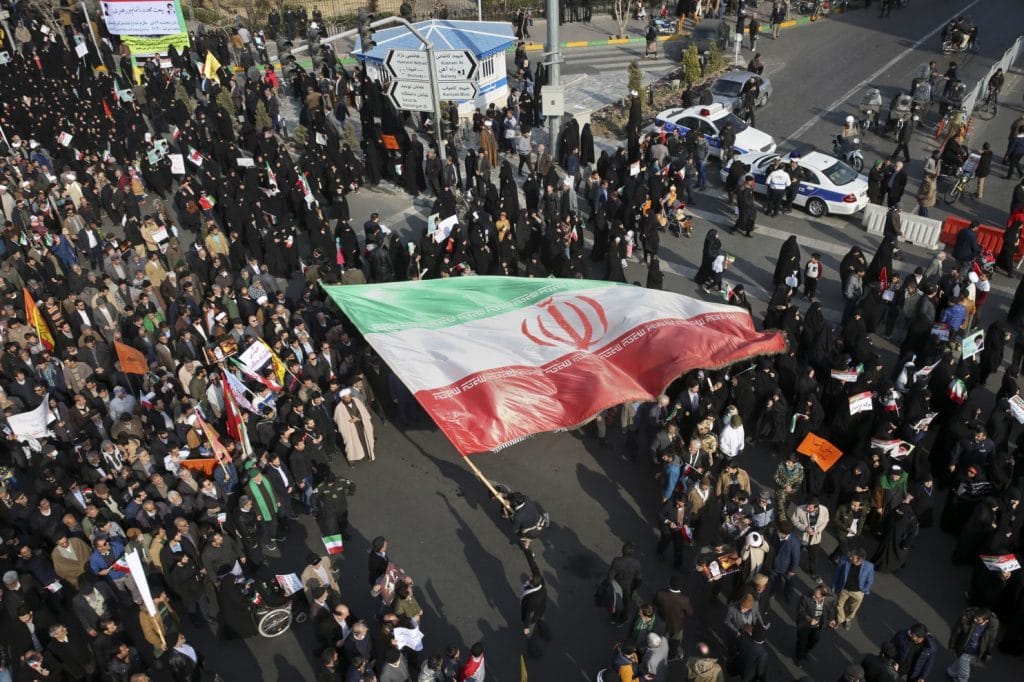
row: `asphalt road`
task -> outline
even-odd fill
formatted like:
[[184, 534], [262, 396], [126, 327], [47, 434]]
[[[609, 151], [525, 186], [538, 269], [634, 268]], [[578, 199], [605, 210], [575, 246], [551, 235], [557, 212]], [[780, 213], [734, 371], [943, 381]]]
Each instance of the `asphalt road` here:
[[[488, 645], [488, 679], [517, 680], [523, 641], [518, 628], [518, 588], [527, 568], [485, 492], [438, 430], [424, 426], [402, 432], [378, 420], [378, 459], [351, 472], [360, 489], [352, 502], [353, 537], [347, 538], [341, 583], [345, 598], [356, 614], [371, 614], [365, 563], [369, 539], [380, 533], [390, 537], [393, 557], [416, 580], [423, 608], [427, 651], [435, 652], [452, 642], [467, 646], [481, 638]], [[527, 492], [550, 512], [553, 524], [537, 553], [552, 597], [548, 615], [555, 638], [542, 660], [527, 662], [532, 681], [591, 679], [595, 670], [608, 663], [612, 645], [620, 634], [591, 603], [594, 587], [624, 539], [637, 543], [647, 572], [645, 590], [653, 592], [665, 586], [670, 570], [653, 556], [657, 492], [648, 467], [624, 460], [622, 438], [613, 432], [607, 449], [589, 435], [562, 433], [539, 436], [496, 454], [477, 456], [474, 461], [492, 478]], [[933, 58], [945, 64], [930, 33], [954, 13], [971, 13], [981, 27], [982, 54], [966, 58], [961, 73], [975, 78], [1007, 47], [1022, 24], [1024, 5], [988, 0], [971, 3], [937, 0], [915, 3], [884, 21], [873, 12], [859, 11], [785, 33], [777, 44], [766, 38], [760, 44], [776, 89], [772, 103], [758, 114], [758, 126], [777, 137], [823, 146], [869, 84], [887, 94], [908, 83], [917, 66]], [[934, 529], [923, 534], [908, 570], [898, 577], [880, 576], [852, 631], [826, 634], [805, 673], [813, 680], [835, 680], [847, 662], [875, 649], [877, 642], [917, 619], [927, 624], [943, 644], [951, 621], [964, 606], [967, 572], [948, 563], [953, 541]], [[797, 233], [805, 251], [820, 249], [827, 267], [822, 303], [833, 312], [841, 308], [835, 276], [839, 256], [856, 242], [872, 252], [878, 242], [851, 219], [812, 220], [796, 213], [789, 218], [761, 221], [755, 240], [725, 236], [726, 248], [738, 258], [727, 279], [744, 282], [755, 300], [755, 315], [761, 314], [781, 238]], [[197, 633], [196, 643], [209, 662], [229, 680], [312, 679], [313, 636], [307, 623], [272, 641], [222, 643]], [[698, 296], [687, 275], [693, 271], [705, 230], [731, 222], [715, 189], [696, 201], [697, 227], [693, 240], [664, 238], [667, 289]], [[388, 225], [410, 236], [422, 229], [425, 202], [410, 203], [406, 194], [362, 191], [349, 199], [355, 218], [379, 211]], [[769, 680], [791, 680], [797, 671], [788, 663], [794, 639], [792, 613], [778, 612], [768, 639], [773, 651]], [[320, 540], [310, 519], [304, 517], [271, 566], [280, 573], [300, 570], [307, 547], [317, 548]], [[959, 205], [1001, 225], [1009, 198], [1009, 182], [993, 179], [984, 203]], [[725, 607], [718, 602], [701, 605], [701, 618], [689, 627], [688, 644], [719, 631]], [[1000, 141], [1021, 109], [1014, 103], [990, 123], [977, 125], [974, 139]], [[1018, 661], [998, 655], [988, 669], [976, 669], [973, 680], [1015, 680]], [[742, 457], [758, 487], [767, 481], [776, 461], [756, 447]], [[990, 321], [1007, 302], [1015, 283], [999, 277], [985, 316]], [[1005, 100], [1020, 103], [1024, 79], [1013, 73]], [[928, 138], [919, 136], [910, 175], [918, 177]], [[908, 246], [906, 268], [925, 264], [931, 254]], [[868, 137], [866, 153], [891, 151], [891, 144]], [[643, 282], [645, 268], [631, 263], [627, 276]], [[686, 591], [697, 599], [700, 585], [689, 576]], [[943, 650], [939, 663], [945, 667], [951, 656]], [[874, 338], [883, 353], [891, 350], [885, 342]], [[930, 679], [943, 679], [939, 667]]]

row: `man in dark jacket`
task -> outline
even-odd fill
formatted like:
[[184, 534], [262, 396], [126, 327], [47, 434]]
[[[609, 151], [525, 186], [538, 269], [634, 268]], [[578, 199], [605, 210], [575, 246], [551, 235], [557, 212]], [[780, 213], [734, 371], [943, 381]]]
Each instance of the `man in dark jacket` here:
[[907, 182], [907, 174], [902, 160], [899, 160], [894, 163], [893, 170], [886, 182], [887, 205], [891, 208], [898, 205], [904, 193]]
[[622, 606], [621, 611], [615, 614], [616, 622], [622, 624], [630, 617], [630, 613], [633, 602], [633, 594], [643, 581], [641, 564], [635, 557], [635, 546], [627, 541], [622, 548], [621, 555], [612, 560], [608, 574], [609, 579], [613, 579], [620, 587], [622, 591]]
[[738, 645], [739, 670], [741, 682], [764, 682], [768, 679], [767, 672], [769, 652], [765, 643], [765, 627], [760, 623], [756, 623], [750, 635], [744, 634], [739, 638]]
[[899, 631], [893, 636], [892, 641], [895, 647], [895, 659], [899, 666], [899, 671], [907, 676], [908, 682], [924, 682], [929, 676], [934, 665], [938, 650], [938, 644], [936, 640], [924, 624], [916, 623], [909, 628]]
[[952, 253], [953, 257], [958, 261], [962, 272], [967, 272], [970, 267], [981, 252], [981, 248], [978, 242], [977, 233], [979, 225], [978, 221], [973, 221], [971, 224], [957, 233], [955, 242]]
[[836, 598], [830, 594], [828, 588], [823, 584], [818, 584], [812, 593], [802, 598], [798, 609], [796, 643], [794, 657], [794, 662], [798, 667], [802, 667], [804, 659], [817, 644], [823, 631], [827, 629], [836, 629], [838, 615]]
[[999, 622], [995, 614], [984, 608], [968, 607], [953, 626], [948, 645], [957, 658], [946, 669], [947, 676], [959, 682], [969, 681], [972, 664], [977, 661], [984, 663], [991, 659], [999, 633]]
[[666, 625], [666, 633], [669, 639], [669, 648], [668, 657], [670, 661], [680, 658], [680, 649], [683, 638], [683, 630], [686, 618], [694, 614], [691, 600], [681, 592], [682, 580], [676, 573], [670, 576], [668, 589], [659, 591], [655, 597], [655, 604]]
[[895, 658], [896, 654], [896, 646], [891, 642], [883, 642], [879, 654], [869, 654], [862, 659], [861, 664], [865, 674], [866, 682], [895, 682], [899, 679], [898, 664]]
[[50, 641], [47, 647], [47, 653], [60, 664], [60, 668], [65, 679], [76, 681], [91, 680], [96, 672], [96, 664], [93, 652], [84, 636], [78, 634], [71, 636], [66, 626], [62, 624], [55, 624], [49, 628]]
[[799, 536], [793, 532], [792, 523], [787, 519], [780, 519], [778, 523], [777, 532], [772, 534], [771, 546], [775, 557], [771, 576], [772, 586], [772, 593], [776, 594], [781, 590], [783, 597], [787, 604], [791, 602], [795, 591], [794, 580], [801, 556], [801, 544]]

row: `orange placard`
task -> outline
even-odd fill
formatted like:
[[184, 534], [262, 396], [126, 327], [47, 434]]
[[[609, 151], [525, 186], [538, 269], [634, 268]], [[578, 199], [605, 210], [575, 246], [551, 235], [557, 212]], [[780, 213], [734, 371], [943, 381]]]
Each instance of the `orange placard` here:
[[133, 374], [139, 374], [144, 375], [148, 373], [149, 369], [145, 355], [140, 351], [135, 348], [121, 342], [115, 340], [115, 349], [123, 372]]
[[394, 135], [386, 134], [381, 134], [381, 140], [384, 146], [387, 150], [396, 151], [400, 149], [400, 147], [396, 137]]
[[842, 451], [830, 442], [810, 432], [799, 445], [796, 451], [810, 457], [821, 468], [823, 472], [827, 472], [843, 455]]
[[217, 460], [213, 458], [200, 458], [196, 459], [189, 458], [180, 461], [180, 465], [191, 470], [202, 474], [208, 478], [212, 478], [215, 469], [217, 465]]

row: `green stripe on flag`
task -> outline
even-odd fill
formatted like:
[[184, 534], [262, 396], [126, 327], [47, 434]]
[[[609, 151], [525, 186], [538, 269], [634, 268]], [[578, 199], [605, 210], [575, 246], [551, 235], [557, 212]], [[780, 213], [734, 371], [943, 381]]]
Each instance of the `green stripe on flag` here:
[[627, 285], [609, 282], [578, 279], [542, 279], [496, 276], [475, 276], [455, 278], [359, 285], [323, 285], [324, 290], [364, 334], [396, 332], [414, 328], [433, 329], [451, 327], [501, 314], [517, 308], [527, 307], [558, 293]]
[[325, 536], [322, 539], [328, 554], [332, 555], [342, 553], [344, 550], [342, 536], [341, 534], [335, 534], [337, 535]]

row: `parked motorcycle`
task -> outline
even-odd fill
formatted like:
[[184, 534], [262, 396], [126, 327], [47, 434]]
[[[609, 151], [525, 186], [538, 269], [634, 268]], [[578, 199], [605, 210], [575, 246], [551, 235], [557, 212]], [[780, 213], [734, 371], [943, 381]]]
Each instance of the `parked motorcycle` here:
[[832, 4], [830, 0], [800, 0], [797, 7], [797, 11], [803, 15], [809, 15], [813, 18], [823, 16], [828, 16], [831, 12], [832, 8]]

